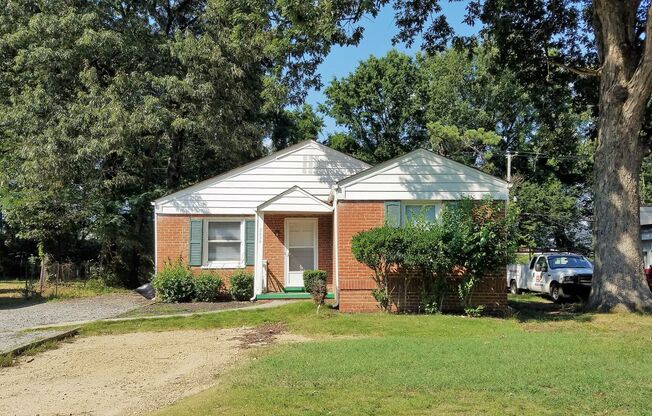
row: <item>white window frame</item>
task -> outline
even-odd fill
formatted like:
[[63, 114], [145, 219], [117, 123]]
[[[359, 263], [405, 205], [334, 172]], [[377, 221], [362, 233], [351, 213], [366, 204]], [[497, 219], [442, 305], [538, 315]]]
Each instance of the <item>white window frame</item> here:
[[441, 212], [443, 205], [443, 203], [439, 201], [435, 202], [436, 201], [411, 201], [407, 202], [402, 202], [401, 213], [403, 217], [403, 221], [407, 225], [408, 218], [407, 215], [407, 207], [418, 207], [421, 209], [428, 206], [433, 206], [435, 209], [435, 221], [439, 221], [441, 216]]
[[[207, 269], [226, 269], [245, 268], [245, 222], [247, 218], [243, 217], [214, 217], [204, 219], [203, 245], [202, 262], [202, 268]], [[208, 241], [209, 225], [211, 222], [240, 222], [240, 257], [239, 261], [208, 261], [208, 246], [209, 242], [220, 242], [216, 240]]]

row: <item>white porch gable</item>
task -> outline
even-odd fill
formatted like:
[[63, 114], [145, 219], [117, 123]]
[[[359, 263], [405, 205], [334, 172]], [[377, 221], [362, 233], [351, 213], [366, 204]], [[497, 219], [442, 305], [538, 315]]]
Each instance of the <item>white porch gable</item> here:
[[333, 211], [333, 207], [304, 190], [298, 186], [293, 187], [268, 200], [259, 206], [257, 210], [261, 212], [289, 213], [293, 212], [300, 213], [328, 213]]

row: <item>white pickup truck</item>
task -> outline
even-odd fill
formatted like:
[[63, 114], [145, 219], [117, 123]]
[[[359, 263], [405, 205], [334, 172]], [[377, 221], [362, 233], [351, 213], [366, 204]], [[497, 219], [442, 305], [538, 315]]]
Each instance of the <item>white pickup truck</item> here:
[[507, 266], [507, 284], [512, 294], [520, 294], [523, 290], [548, 294], [555, 301], [559, 301], [564, 295], [589, 293], [593, 274], [593, 265], [585, 256], [569, 253], [551, 252], [553, 253], [535, 253], [528, 264], [512, 264]]

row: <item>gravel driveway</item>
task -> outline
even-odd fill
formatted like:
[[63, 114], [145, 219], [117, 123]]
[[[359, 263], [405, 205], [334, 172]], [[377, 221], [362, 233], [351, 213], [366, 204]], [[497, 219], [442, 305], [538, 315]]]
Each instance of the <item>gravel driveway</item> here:
[[36, 326], [109, 318], [130, 311], [151, 302], [137, 294], [116, 294], [85, 298], [31, 304], [21, 307], [5, 309], [0, 309], [0, 352], [6, 351], [30, 341], [53, 335], [53, 331], [36, 331], [28, 333], [20, 333], [19, 331]]

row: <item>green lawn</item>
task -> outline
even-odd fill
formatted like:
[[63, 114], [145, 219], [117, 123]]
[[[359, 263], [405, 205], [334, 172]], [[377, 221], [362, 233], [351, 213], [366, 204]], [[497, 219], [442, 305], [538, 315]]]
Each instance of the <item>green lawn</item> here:
[[[42, 302], [63, 300], [68, 299], [86, 297], [91, 297], [105, 294], [116, 293], [128, 293], [129, 291], [124, 289], [108, 287], [100, 284], [96, 281], [68, 281], [57, 286], [50, 284], [45, 287], [43, 293], [36, 293], [32, 295], [30, 299], [25, 299], [23, 295], [25, 287], [25, 280], [0, 280], [0, 307], [19, 307]], [[33, 289], [38, 292], [41, 288], [36, 281]]]
[[490, 318], [472, 319], [453, 316], [355, 315], [326, 310], [317, 316], [311, 303], [297, 303], [270, 310], [225, 312], [221, 314], [138, 322], [98, 324], [84, 328], [84, 334], [112, 333], [189, 328], [230, 327], [283, 321], [290, 331], [316, 338], [313, 342], [278, 346], [252, 352], [257, 357], [223, 375], [218, 385], [162, 411], [159, 415], [313, 415], [514, 414], [558, 415], [563, 414], [652, 414], [652, 316], [590, 315], [573, 312], [573, 307], [558, 307], [528, 297], [511, 302], [520, 312], [514, 317], [506, 319]]

